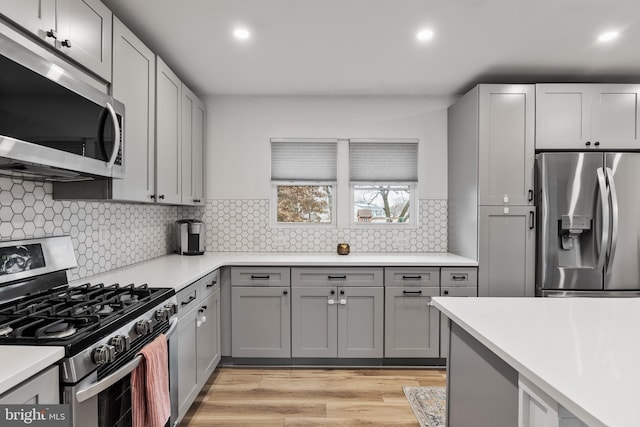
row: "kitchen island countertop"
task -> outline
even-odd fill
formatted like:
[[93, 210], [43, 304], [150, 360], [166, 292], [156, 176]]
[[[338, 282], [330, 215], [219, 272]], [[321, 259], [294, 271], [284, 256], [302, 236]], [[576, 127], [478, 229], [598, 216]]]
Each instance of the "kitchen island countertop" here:
[[173, 287], [177, 292], [215, 269], [225, 266], [259, 266], [263, 267], [274, 266], [305, 266], [320, 267], [324, 266], [343, 267], [364, 267], [368, 266], [383, 267], [426, 267], [430, 266], [453, 267], [477, 267], [477, 261], [447, 253], [403, 254], [352, 254], [344, 256], [334, 254], [258, 253], [222, 252], [207, 252], [203, 255], [191, 256], [183, 256], [172, 254], [75, 281], [71, 285], [77, 285], [89, 282], [94, 283], [104, 282], [105, 284], [118, 283], [125, 285], [131, 283], [141, 284], [146, 283], [151, 287]]
[[0, 346], [0, 394], [5, 392], [47, 368], [63, 358], [65, 354], [64, 347], [34, 346], [15, 346]]
[[527, 379], [590, 426], [640, 426], [640, 342], [637, 331], [640, 320], [640, 298], [449, 298], [435, 297], [432, 303], [453, 321]]

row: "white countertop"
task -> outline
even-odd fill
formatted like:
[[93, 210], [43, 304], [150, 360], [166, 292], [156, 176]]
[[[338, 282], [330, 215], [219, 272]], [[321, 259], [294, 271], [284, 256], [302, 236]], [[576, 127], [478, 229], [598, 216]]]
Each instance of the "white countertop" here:
[[474, 337], [504, 360], [521, 374], [590, 426], [640, 426], [640, 336], [637, 329], [640, 324], [640, 298], [451, 298], [435, 297], [433, 301], [434, 305]]
[[223, 266], [379, 266], [402, 266], [406, 267], [419, 266], [436, 266], [451, 267], [478, 266], [476, 261], [448, 253], [418, 254], [351, 254], [344, 256], [333, 254], [318, 254], [272, 253], [208, 252], [200, 256], [167, 255], [147, 261], [75, 281], [70, 284], [75, 285], [89, 282], [94, 283], [104, 282], [105, 284], [116, 283], [125, 284], [134, 283], [138, 284], [146, 283], [151, 287], [174, 287], [177, 291], [210, 272]]
[[0, 346], [0, 394], [5, 392], [62, 359], [65, 353], [63, 347], [33, 346]]

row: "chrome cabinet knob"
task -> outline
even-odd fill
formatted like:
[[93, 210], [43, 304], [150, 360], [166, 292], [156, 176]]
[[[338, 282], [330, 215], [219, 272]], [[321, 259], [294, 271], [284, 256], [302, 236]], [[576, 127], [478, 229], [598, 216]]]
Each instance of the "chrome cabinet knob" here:
[[98, 347], [93, 350], [92, 354], [92, 358], [93, 362], [99, 365], [102, 365], [113, 362], [115, 359], [115, 350], [114, 346], [105, 344]]
[[118, 335], [111, 338], [110, 343], [115, 349], [116, 353], [121, 353], [129, 350], [130, 348], [130, 340], [129, 336], [123, 335]]

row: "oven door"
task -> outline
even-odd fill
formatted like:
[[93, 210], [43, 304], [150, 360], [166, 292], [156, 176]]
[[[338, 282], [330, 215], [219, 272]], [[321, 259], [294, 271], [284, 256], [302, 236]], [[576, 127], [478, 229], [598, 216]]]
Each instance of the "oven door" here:
[[[130, 379], [131, 373], [140, 363], [142, 356], [137, 356], [131, 360], [125, 363], [114, 372], [98, 381], [96, 370], [77, 384], [63, 387], [63, 394], [65, 403], [70, 404], [70, 408], [73, 427], [126, 427], [132, 425], [132, 416]], [[177, 340], [175, 334], [177, 322], [177, 317], [173, 317], [170, 322], [170, 326], [165, 335], [167, 337], [169, 354], [169, 382], [171, 402], [171, 415], [166, 427], [174, 426], [177, 418]]]

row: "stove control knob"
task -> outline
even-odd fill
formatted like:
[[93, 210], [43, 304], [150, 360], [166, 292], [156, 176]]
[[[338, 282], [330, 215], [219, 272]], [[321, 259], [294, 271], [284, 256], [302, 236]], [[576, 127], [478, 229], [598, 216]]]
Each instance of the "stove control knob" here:
[[113, 345], [101, 345], [93, 350], [92, 356], [93, 362], [99, 365], [102, 365], [113, 362], [115, 359], [115, 349]]
[[173, 315], [177, 314], [177, 304], [173, 303], [172, 303], [165, 305], [165, 307], [168, 311], [169, 315], [170, 318]]
[[156, 310], [155, 316], [156, 320], [161, 321], [167, 321], [170, 316], [170, 309], [166, 307]]
[[118, 335], [111, 338], [110, 343], [115, 349], [116, 353], [122, 353], [129, 350], [130, 348], [130, 340], [129, 336], [125, 335]]
[[135, 323], [135, 332], [139, 335], [146, 335], [150, 332], [149, 328], [149, 324], [146, 320], [141, 320]]

